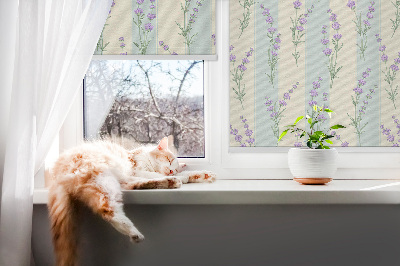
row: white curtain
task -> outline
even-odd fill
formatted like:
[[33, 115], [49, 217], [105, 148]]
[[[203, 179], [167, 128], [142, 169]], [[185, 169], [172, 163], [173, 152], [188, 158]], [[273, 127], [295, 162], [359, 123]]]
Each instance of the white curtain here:
[[[0, 36], [1, 48], [7, 47], [11, 50], [0, 50], [1, 56], [7, 55], [7, 61], [1, 63], [1, 70], [8, 69], [13, 78], [4, 76], [5, 80], [0, 82], [6, 96], [0, 99], [0, 106], [4, 103], [9, 107], [9, 123], [2, 122], [1, 127], [7, 127], [5, 157], [2, 184], [0, 228], [0, 265], [29, 265], [31, 256], [30, 244], [31, 238], [33, 180], [34, 175], [42, 164], [52, 142], [59, 130], [81, 85], [85, 73], [111, 6], [111, 0], [21, 0], [17, 1], [0, 1], [0, 17], [6, 15], [9, 19], [2, 27], [0, 33], [4, 31], [6, 27], [10, 27], [8, 37]], [[7, 104], [7, 91], [11, 91], [11, 102]]]

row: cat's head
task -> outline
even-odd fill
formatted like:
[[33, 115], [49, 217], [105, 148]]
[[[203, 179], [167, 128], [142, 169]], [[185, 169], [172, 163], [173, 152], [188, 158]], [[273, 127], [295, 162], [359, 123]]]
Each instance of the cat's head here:
[[164, 175], [172, 175], [177, 174], [180, 168], [178, 160], [176, 156], [168, 147], [168, 138], [164, 137], [155, 148], [149, 154], [153, 162], [153, 166], [155, 171]]

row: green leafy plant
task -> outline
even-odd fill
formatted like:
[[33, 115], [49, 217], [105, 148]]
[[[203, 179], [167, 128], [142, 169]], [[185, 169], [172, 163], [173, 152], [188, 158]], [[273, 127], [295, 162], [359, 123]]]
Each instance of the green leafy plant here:
[[[300, 115], [293, 124], [286, 126], [287, 129], [282, 132], [278, 140], [278, 142], [288, 133], [294, 133], [299, 134], [299, 138], [307, 137], [306, 142], [308, 147], [312, 149], [330, 149], [328, 145], [333, 143], [330, 139], [334, 137], [334, 136], [319, 129], [319, 124], [326, 120], [325, 113], [330, 116], [333, 112], [332, 110], [327, 108], [321, 107], [314, 105], [313, 108], [314, 111], [312, 117], [306, 115], [307, 122], [309, 126], [308, 130], [303, 129], [298, 127], [298, 123], [305, 117]], [[334, 130], [346, 127], [339, 124], [333, 126], [329, 127], [329, 130]]]

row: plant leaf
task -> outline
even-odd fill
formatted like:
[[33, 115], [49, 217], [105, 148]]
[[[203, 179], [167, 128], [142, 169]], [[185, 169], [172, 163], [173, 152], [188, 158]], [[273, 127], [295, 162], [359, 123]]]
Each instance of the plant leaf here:
[[286, 135], [289, 129], [285, 130], [281, 133], [281, 134], [278, 140], [278, 142]]
[[338, 124], [336, 125], [335, 125], [331, 127], [330, 128], [330, 129], [334, 129], [345, 128], [345, 127], [339, 124]]
[[294, 123], [295, 126], [300, 120], [301, 120], [305, 117], [303, 116], [299, 116]]

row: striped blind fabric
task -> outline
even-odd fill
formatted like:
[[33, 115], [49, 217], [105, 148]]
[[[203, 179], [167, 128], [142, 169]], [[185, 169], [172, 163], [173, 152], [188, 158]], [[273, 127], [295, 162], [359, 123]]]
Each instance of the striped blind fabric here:
[[215, 46], [216, 42], [215, 29], [215, 0], [114, 0], [112, 4], [108, 18], [105, 24], [94, 54], [99, 55], [179, 55], [193, 56], [198, 59], [215, 59]]
[[[370, 0], [293, 0], [289, 1], [271, 0], [242, 0], [230, 2], [230, 147], [305, 146], [304, 140], [295, 135], [287, 135], [282, 142], [277, 143], [280, 133], [300, 115], [312, 115], [313, 105], [329, 107], [335, 112], [332, 117], [324, 116], [318, 117], [321, 130], [328, 130], [330, 125], [341, 124], [347, 128], [328, 133], [335, 135], [334, 146], [391, 146], [398, 147], [400, 143], [400, 101], [399, 97], [400, 35], [400, 1]], [[307, 129], [307, 124], [305, 120], [300, 126]]]

